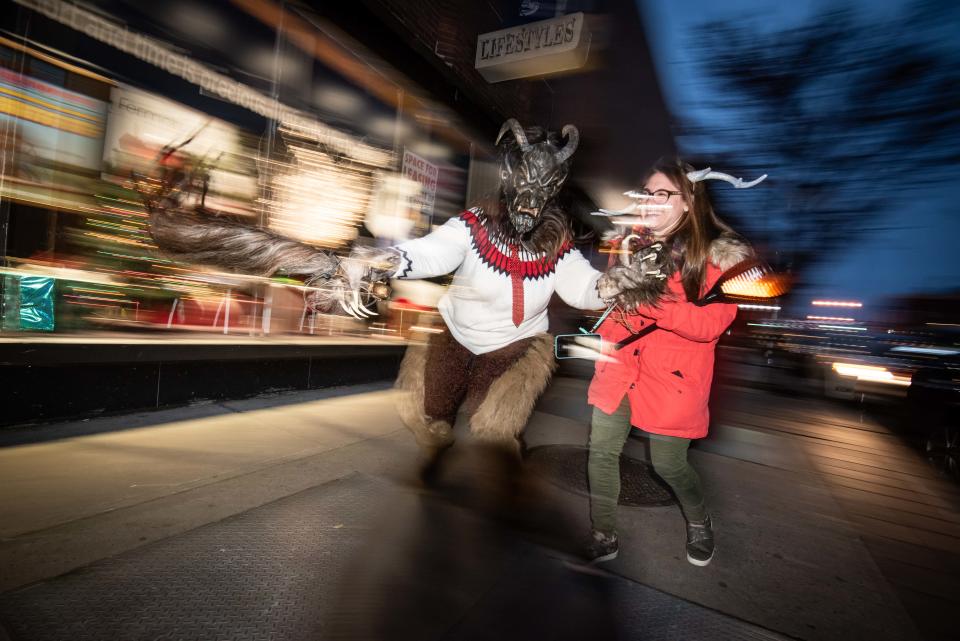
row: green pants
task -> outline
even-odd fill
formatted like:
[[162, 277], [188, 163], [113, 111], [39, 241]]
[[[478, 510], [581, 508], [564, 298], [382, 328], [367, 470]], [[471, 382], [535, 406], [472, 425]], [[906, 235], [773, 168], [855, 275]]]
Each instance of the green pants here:
[[[591, 518], [594, 529], [606, 533], [616, 532], [616, 512], [620, 491], [620, 473], [619, 458], [631, 428], [629, 401], [625, 398], [618, 409], [609, 415], [596, 408], [593, 411], [589, 448], [588, 473], [591, 497]], [[688, 521], [702, 521], [706, 516], [703, 494], [699, 477], [686, 458], [691, 439], [650, 434], [651, 461], [657, 474], [670, 485]]]

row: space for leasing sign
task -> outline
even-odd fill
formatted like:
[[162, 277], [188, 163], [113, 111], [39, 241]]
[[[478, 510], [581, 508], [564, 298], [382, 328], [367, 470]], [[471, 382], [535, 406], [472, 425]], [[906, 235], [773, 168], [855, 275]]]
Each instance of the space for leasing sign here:
[[439, 173], [438, 167], [420, 156], [408, 150], [404, 150], [402, 169], [403, 175], [421, 184], [422, 189], [420, 201], [422, 206], [422, 213], [432, 215], [436, 196]]
[[490, 83], [525, 77], [551, 74], [580, 68], [585, 64], [589, 53], [590, 33], [586, 27], [584, 14], [580, 12], [560, 17], [478, 35], [475, 62], [475, 67]]

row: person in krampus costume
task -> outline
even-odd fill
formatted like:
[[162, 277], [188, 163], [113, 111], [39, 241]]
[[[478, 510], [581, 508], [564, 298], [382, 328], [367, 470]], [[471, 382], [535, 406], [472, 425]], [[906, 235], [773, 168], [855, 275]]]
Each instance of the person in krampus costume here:
[[499, 197], [493, 206], [472, 208], [425, 237], [398, 245], [399, 262], [397, 278], [423, 278], [456, 271], [453, 285], [437, 306], [448, 330], [432, 336], [428, 346], [410, 346], [402, 364], [397, 386], [402, 392], [400, 414], [431, 461], [454, 442], [453, 426], [461, 404], [468, 410], [473, 439], [518, 452], [518, 438], [555, 367], [551, 337], [548, 333], [547, 305], [554, 291], [568, 304], [579, 309], [598, 309], [604, 305], [595, 288], [600, 275], [573, 245], [569, 220], [555, 201], [569, 173], [570, 160], [578, 144], [577, 128], [566, 124], [560, 135], [535, 127], [525, 129], [513, 118], [504, 123], [497, 138], [501, 181]]
[[[399, 413], [427, 455], [427, 462], [435, 462], [439, 454], [454, 442], [452, 427], [461, 404], [470, 409], [470, 431], [477, 440], [519, 452], [518, 438], [555, 367], [546, 309], [554, 291], [573, 308], [598, 309], [605, 306], [596, 289], [600, 275], [573, 245], [569, 220], [555, 200], [566, 180], [579, 137], [576, 127], [567, 124], [560, 134], [535, 127], [525, 129], [513, 118], [503, 124], [497, 138], [501, 186], [494, 206], [471, 208], [426, 236], [388, 248], [358, 248], [345, 258], [203, 210], [201, 173], [177, 163], [165, 167], [161, 179], [140, 187], [150, 215], [151, 234], [161, 249], [182, 260], [267, 276], [279, 272], [301, 278], [316, 288], [308, 300], [315, 308], [328, 311], [339, 306], [353, 315], [364, 316], [371, 292], [391, 277], [405, 279], [427, 278], [455, 272], [454, 283], [438, 304], [446, 331], [432, 336], [428, 346], [409, 347], [396, 384], [402, 392]], [[623, 270], [607, 278], [608, 291], [639, 284], [637, 270]], [[200, 194], [199, 202], [186, 203], [190, 194]]]

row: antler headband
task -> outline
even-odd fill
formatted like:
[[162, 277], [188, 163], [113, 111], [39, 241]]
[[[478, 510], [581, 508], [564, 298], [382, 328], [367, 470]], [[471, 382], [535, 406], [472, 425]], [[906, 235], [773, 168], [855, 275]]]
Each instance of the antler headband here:
[[767, 173], [754, 180], [745, 183], [742, 178], [736, 178], [728, 174], [714, 171], [709, 167], [705, 169], [687, 172], [686, 176], [690, 181], [694, 183], [706, 180], [722, 180], [731, 184], [736, 188], [741, 189], [749, 188], [758, 184], [767, 178]]

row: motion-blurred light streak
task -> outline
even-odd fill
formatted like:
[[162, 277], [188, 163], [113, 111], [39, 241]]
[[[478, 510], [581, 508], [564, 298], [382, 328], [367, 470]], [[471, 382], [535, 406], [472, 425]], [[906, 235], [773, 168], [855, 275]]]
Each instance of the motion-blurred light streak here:
[[856, 377], [859, 380], [877, 382], [881, 383], [905, 386], [909, 386], [911, 382], [909, 377], [899, 376], [882, 367], [847, 363], [833, 362], [832, 369], [842, 376]]
[[863, 306], [861, 302], [851, 301], [841, 301], [819, 300], [815, 300], [810, 303], [814, 306], [832, 307], [851, 308], [862, 308]]

